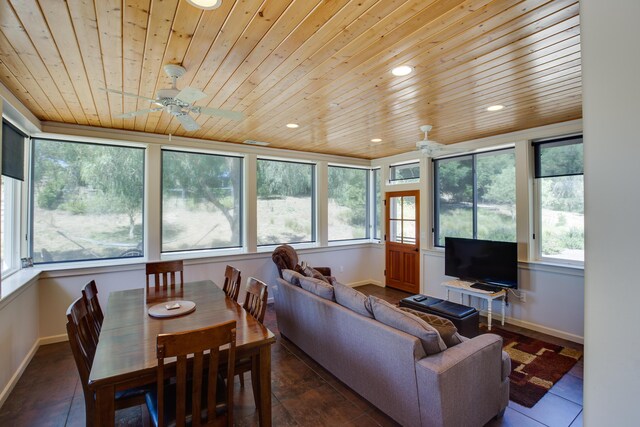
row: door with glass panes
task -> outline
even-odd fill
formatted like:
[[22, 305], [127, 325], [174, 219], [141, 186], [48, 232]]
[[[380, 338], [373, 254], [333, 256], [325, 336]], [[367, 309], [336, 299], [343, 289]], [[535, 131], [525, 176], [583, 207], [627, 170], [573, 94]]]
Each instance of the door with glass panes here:
[[387, 286], [416, 294], [419, 293], [420, 248], [419, 235], [419, 191], [386, 192], [385, 204], [386, 218], [385, 249], [386, 262], [385, 277]]

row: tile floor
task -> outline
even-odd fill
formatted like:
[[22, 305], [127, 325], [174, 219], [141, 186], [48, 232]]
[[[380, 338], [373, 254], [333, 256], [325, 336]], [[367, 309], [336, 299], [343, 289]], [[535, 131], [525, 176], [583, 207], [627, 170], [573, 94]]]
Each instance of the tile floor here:
[[[291, 343], [279, 337], [272, 349], [272, 382], [273, 426], [393, 426], [397, 424], [337, 379]], [[29, 426], [85, 426], [84, 403], [82, 389], [68, 342], [41, 346], [11, 394], [0, 410], [0, 424], [14, 427]], [[573, 427], [582, 426], [582, 360], [560, 380], [540, 402], [530, 409], [510, 402], [502, 420], [490, 422], [487, 426], [554, 426]], [[247, 373], [243, 390], [236, 383], [235, 410], [236, 426], [257, 426], [257, 421], [249, 377]], [[144, 406], [117, 412], [118, 426], [135, 426], [144, 425], [148, 422]], [[371, 285], [366, 285], [357, 288], [367, 294], [375, 294], [393, 303], [409, 295], [403, 292]], [[551, 342], [581, 348], [579, 345], [535, 332], [508, 326], [512, 330]], [[275, 310], [270, 304], [265, 320], [266, 326], [278, 335]]]

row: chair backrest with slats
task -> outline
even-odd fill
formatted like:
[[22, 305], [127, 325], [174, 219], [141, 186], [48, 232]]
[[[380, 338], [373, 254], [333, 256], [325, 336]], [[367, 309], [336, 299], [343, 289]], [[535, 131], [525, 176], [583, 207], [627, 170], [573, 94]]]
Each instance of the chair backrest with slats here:
[[68, 321], [66, 326], [70, 345], [79, 374], [83, 389], [84, 395], [87, 422], [93, 419], [94, 401], [93, 395], [88, 386], [88, 381], [97, 345], [97, 341], [93, 337], [93, 332], [92, 319], [90, 316], [84, 299], [81, 297], [74, 301], [69, 307], [66, 314]]
[[82, 295], [88, 310], [94, 332], [94, 337], [97, 343], [104, 317], [98, 298], [98, 292], [96, 284], [94, 280], [92, 280], [82, 289]]
[[[162, 427], [171, 420], [164, 420], [165, 405], [176, 405], [176, 426], [184, 426], [188, 414], [191, 414], [192, 426], [207, 425], [222, 421], [217, 416], [217, 411], [224, 407], [227, 426], [233, 425], [233, 393], [236, 340], [236, 320], [231, 320], [226, 322], [197, 330], [168, 334], [162, 334], [157, 336], [157, 356], [158, 360], [157, 375], [157, 393], [158, 425]], [[164, 402], [165, 373], [164, 360], [176, 356], [176, 402]], [[218, 369], [220, 354], [220, 346], [230, 345], [227, 352], [227, 360], [222, 363], [227, 365], [226, 390], [226, 398], [223, 405], [216, 407]], [[193, 366], [191, 377], [187, 375], [187, 359], [189, 355], [194, 355], [190, 360]], [[186, 408], [186, 395], [192, 392], [192, 408]], [[202, 407], [203, 399], [206, 403], [206, 413]], [[204, 364], [208, 358], [208, 369], [204, 369]], [[190, 382], [192, 390], [188, 391], [187, 387]], [[209, 350], [207, 357], [203, 354]], [[202, 380], [206, 374], [207, 381]], [[207, 395], [205, 400], [203, 394]]]
[[225, 278], [223, 287], [223, 291], [232, 299], [237, 302], [239, 294], [240, 289], [241, 277], [241, 271], [227, 264], [225, 272]]
[[261, 323], [263, 322], [266, 311], [268, 294], [268, 288], [265, 283], [257, 279], [250, 277], [248, 280], [246, 294], [243, 307], [248, 312]]
[[[174, 261], [167, 261], [146, 263], [146, 302], [169, 297], [178, 297], [182, 295], [183, 289], [183, 260], [178, 260]], [[153, 284], [150, 283], [150, 278], [153, 278]]]

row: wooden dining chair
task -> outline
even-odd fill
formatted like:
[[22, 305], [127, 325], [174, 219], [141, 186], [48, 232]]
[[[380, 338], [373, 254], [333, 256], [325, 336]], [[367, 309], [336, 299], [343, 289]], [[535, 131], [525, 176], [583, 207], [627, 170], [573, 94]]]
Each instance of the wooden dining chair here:
[[225, 278], [223, 287], [223, 291], [232, 299], [237, 302], [239, 294], [240, 289], [241, 277], [241, 271], [227, 264], [225, 272]]
[[[250, 276], [248, 280], [245, 298], [243, 304], [243, 308], [257, 320], [263, 324], [267, 306], [268, 292], [268, 286], [263, 282]], [[258, 381], [253, 368], [253, 362], [252, 358], [238, 360], [235, 370], [239, 378], [241, 388], [244, 388], [244, 372], [252, 372], [252, 384], [255, 404], [257, 408], [259, 403], [257, 387]]]
[[[84, 297], [80, 297], [71, 304], [67, 310], [66, 315], [68, 320], [66, 325], [68, 337], [72, 352], [79, 374], [83, 390], [85, 405], [86, 425], [89, 426], [93, 425], [95, 408], [95, 397], [93, 392], [89, 388], [89, 376], [92, 366], [95, 354], [97, 343], [93, 338], [93, 331], [92, 318], [89, 313]], [[132, 389], [116, 393], [115, 400], [115, 409], [121, 409], [144, 404], [145, 389]]]
[[104, 317], [98, 298], [98, 293], [97, 286], [94, 280], [92, 280], [87, 284], [86, 284], [82, 291], [82, 296], [85, 302], [90, 319], [90, 323], [91, 323], [95, 340], [97, 343]]
[[[146, 264], [146, 301], [150, 302], [171, 297], [178, 297], [182, 296], [183, 290], [183, 260], [170, 261], [152, 262]], [[150, 284], [150, 278], [153, 278], [153, 285]], [[179, 275], [179, 280], [175, 279]]]
[[[146, 394], [146, 400], [153, 424], [160, 427], [171, 424], [179, 427], [188, 424], [192, 426], [222, 424], [233, 425], [233, 382], [236, 342], [236, 320], [231, 320], [223, 323], [191, 331], [157, 335], [157, 390]], [[224, 382], [218, 375], [220, 347], [228, 345], [226, 365], [231, 368], [227, 369], [226, 385], [222, 386]], [[165, 358], [177, 358], [175, 368], [175, 381], [164, 381], [171, 379], [165, 377]], [[192, 366], [192, 376], [187, 375], [187, 365]], [[208, 369], [203, 366], [208, 360]], [[209, 352], [205, 358], [205, 351]]]

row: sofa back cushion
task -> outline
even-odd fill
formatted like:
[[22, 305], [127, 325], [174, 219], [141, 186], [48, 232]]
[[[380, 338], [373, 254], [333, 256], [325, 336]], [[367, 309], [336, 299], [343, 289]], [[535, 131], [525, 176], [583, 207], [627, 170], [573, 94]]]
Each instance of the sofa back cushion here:
[[282, 278], [286, 281], [293, 285], [298, 286], [300, 286], [300, 279], [305, 277], [305, 276], [296, 271], [288, 269], [283, 269], [282, 272]]
[[435, 329], [437, 330], [448, 349], [462, 342], [462, 336], [458, 334], [457, 329], [451, 321], [442, 317], [432, 314], [422, 312], [408, 308], [401, 308], [401, 310], [416, 316], [426, 322]]
[[418, 338], [422, 343], [425, 353], [428, 355], [436, 354], [442, 351], [446, 350], [446, 346], [436, 329], [423, 320], [411, 314], [401, 310], [397, 307], [381, 299], [374, 296], [369, 296], [372, 310], [375, 319], [389, 326], [414, 336]]
[[335, 300], [334, 295], [334, 288], [329, 284], [321, 280], [309, 277], [300, 277], [300, 286], [304, 289], [322, 298], [333, 301]]
[[371, 304], [368, 297], [356, 290], [350, 287], [333, 280], [334, 293], [337, 303], [357, 313], [370, 318], [374, 318], [371, 308]]

